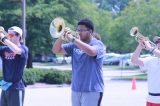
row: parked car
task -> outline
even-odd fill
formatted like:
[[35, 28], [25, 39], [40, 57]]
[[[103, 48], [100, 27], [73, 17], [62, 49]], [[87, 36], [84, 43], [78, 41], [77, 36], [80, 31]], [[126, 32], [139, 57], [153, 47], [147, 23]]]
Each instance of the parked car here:
[[133, 54], [134, 53], [127, 53], [125, 54], [121, 54], [120, 59], [123, 60], [131, 59], [131, 58]]
[[42, 62], [42, 55], [40, 54], [35, 54], [33, 57], [33, 62]]
[[71, 57], [57, 57], [57, 63], [60, 64], [70, 64], [71, 62]]
[[36, 54], [33, 56], [33, 62], [55, 62], [56, 64], [57, 61], [56, 56], [51, 54], [48, 55]]
[[57, 60], [56, 55], [52, 54], [48, 55], [48, 62], [58, 63], [57, 62]]
[[123, 65], [123, 67], [126, 66], [133, 66], [135, 65], [131, 62], [131, 58], [133, 54], [134, 53], [127, 53], [125, 54], [121, 54], [120, 63], [121, 68]]
[[[137, 65], [132, 63], [131, 61], [131, 57], [127, 59], [126, 59], [123, 61], [125, 66], [137, 66]], [[141, 57], [139, 58], [145, 58], [151, 56], [151, 54], [144, 54], [139, 56]], [[132, 55], [131, 54], [131, 56], [132, 56]]]
[[112, 53], [106, 53], [104, 57], [103, 64], [106, 65], [119, 65], [120, 61], [120, 54]]
[[137, 66], [137, 65], [132, 63], [131, 59], [127, 59], [123, 62], [124, 66]]

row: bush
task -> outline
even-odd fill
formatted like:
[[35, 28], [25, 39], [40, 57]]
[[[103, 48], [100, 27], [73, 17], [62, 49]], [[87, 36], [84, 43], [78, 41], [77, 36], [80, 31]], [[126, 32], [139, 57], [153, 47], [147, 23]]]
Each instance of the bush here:
[[[24, 73], [23, 78], [27, 85], [33, 84], [37, 82], [41, 82], [51, 84], [65, 84], [63, 83], [69, 84], [71, 83], [71, 79], [72, 75], [71, 71], [61, 71], [53, 69], [42, 69], [34, 68], [32, 69], [25, 69]], [[2, 78], [2, 71], [0, 71], [0, 81]]]
[[72, 75], [71, 71], [60, 71], [53, 69], [47, 70], [49, 69], [26, 69], [24, 73], [24, 79], [26, 82], [26, 84], [34, 84], [36, 82], [41, 82], [51, 84], [62, 84], [64, 83], [69, 84], [71, 83], [71, 79]]
[[70, 71], [66, 71], [65, 74], [65, 83], [67, 84], [71, 84], [72, 76], [72, 72]]
[[35, 84], [33, 83], [38, 82], [43, 78], [43, 74], [42, 70], [38, 69], [34, 68], [36, 69], [25, 69], [23, 79], [24, 77], [24, 79], [27, 85], [28, 84]]
[[30, 84], [34, 84], [36, 81], [36, 75], [34, 71], [27, 71], [29, 70], [25, 71], [23, 78], [25, 82], [27, 85]]
[[51, 84], [61, 84], [65, 83], [65, 75], [63, 71], [50, 71], [45, 75], [44, 80], [45, 82]]
[[3, 78], [3, 75], [1, 70], [0, 72], [0, 80], [4, 79]]

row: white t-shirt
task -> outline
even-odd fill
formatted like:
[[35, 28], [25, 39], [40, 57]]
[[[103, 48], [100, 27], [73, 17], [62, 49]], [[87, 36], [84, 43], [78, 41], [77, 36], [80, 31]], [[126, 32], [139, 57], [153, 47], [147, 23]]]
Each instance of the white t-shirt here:
[[[148, 92], [153, 93], [160, 93], [160, 58], [152, 56], [150, 57], [149, 57], [141, 59], [143, 61], [144, 65], [144, 67], [141, 67], [142, 69], [147, 70], [148, 86]], [[148, 95], [147, 100], [148, 102], [155, 103], [160, 103], [160, 96], [154, 96]]]

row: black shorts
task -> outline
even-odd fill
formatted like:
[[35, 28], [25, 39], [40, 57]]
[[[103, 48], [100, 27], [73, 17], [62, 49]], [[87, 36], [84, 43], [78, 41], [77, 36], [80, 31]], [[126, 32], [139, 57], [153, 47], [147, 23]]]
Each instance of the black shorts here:
[[0, 106], [23, 106], [24, 100], [25, 91], [18, 90], [15, 90], [11, 91], [2, 91], [1, 93]]

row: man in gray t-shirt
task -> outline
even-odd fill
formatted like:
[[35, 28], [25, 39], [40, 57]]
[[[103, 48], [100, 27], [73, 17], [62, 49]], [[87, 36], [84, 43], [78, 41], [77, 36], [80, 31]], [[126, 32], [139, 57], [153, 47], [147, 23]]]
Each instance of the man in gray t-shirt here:
[[62, 45], [62, 38], [57, 39], [52, 49], [53, 53], [60, 54], [66, 54], [72, 57], [72, 106], [100, 106], [104, 88], [103, 75], [102, 68], [103, 62], [103, 58], [105, 51], [103, 43], [99, 40], [95, 39], [93, 36], [94, 27], [92, 22], [87, 19], [83, 19], [78, 22], [77, 31], [80, 37], [80, 39], [76, 39], [71, 33], [66, 33], [65, 36], [67, 40], [72, 42]]

